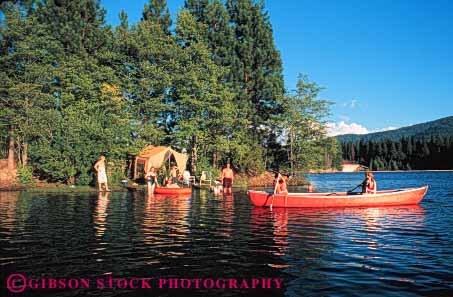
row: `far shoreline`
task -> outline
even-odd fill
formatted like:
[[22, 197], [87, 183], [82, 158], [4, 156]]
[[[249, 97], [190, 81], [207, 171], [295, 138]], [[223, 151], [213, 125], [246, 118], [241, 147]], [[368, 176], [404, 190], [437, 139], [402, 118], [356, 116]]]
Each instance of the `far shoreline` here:
[[[425, 172], [453, 172], [453, 169], [444, 170], [440, 170], [432, 169], [430, 170], [368, 170], [370, 171], [368, 172], [378, 173], [402, 173], [400, 172], [406, 173]], [[346, 173], [363, 173], [368, 171], [356, 171], [352, 172], [336, 171], [320, 172], [322, 171], [318, 172], [308, 172], [303, 174], [327, 174]]]

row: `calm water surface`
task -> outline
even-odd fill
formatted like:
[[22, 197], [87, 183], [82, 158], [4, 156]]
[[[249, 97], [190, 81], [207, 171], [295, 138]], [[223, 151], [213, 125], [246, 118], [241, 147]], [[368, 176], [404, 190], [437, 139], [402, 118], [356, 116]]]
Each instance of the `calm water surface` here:
[[[191, 197], [179, 198], [160, 196], [148, 197], [142, 193], [66, 194], [0, 193], [0, 263], [2, 296], [236, 296], [240, 295], [253, 296], [453, 296], [453, 240], [451, 230], [453, 226], [453, 172], [415, 172], [411, 173], [379, 173], [375, 175], [379, 189], [387, 189], [431, 185], [428, 194], [419, 206], [368, 208], [308, 209], [267, 209], [252, 207], [245, 192], [235, 192], [232, 197], [216, 197], [205, 191], [195, 191]], [[58, 290], [28, 289], [19, 295], [6, 292], [6, 280], [12, 273], [19, 273], [29, 278], [37, 277], [84, 278], [93, 279], [110, 276], [118, 278], [144, 277], [161, 278], [229, 278], [250, 280], [254, 278], [283, 278], [283, 289], [142, 289], [74, 289]], [[308, 176], [319, 191], [335, 191], [351, 189], [361, 181], [363, 174], [322, 174]]]

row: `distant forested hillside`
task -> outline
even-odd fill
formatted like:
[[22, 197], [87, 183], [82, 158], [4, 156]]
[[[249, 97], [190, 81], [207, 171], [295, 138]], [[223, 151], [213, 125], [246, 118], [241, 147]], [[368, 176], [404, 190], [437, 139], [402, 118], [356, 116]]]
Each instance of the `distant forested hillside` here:
[[413, 137], [418, 140], [428, 137], [432, 135], [443, 136], [453, 136], [453, 115], [448, 117], [442, 118], [434, 121], [418, 124], [393, 130], [388, 131], [365, 134], [361, 135], [355, 134], [349, 134], [341, 135], [337, 136], [337, 140], [342, 143], [364, 141], [398, 140], [404, 137]]
[[336, 137], [341, 143], [343, 159], [355, 161], [374, 170], [410, 170], [419, 169], [423, 170], [432, 169], [453, 169], [453, 117], [447, 117], [438, 120], [398, 129], [390, 131], [360, 135], [343, 135]]

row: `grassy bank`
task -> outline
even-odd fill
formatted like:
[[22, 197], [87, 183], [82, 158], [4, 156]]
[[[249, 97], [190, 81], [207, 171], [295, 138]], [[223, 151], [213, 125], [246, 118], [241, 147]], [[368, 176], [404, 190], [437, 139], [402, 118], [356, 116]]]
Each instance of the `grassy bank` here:
[[[94, 187], [86, 186], [71, 186], [63, 185], [65, 186], [51, 187], [31, 187], [23, 189], [23, 190], [27, 192], [38, 193], [94, 193], [98, 192], [98, 189]], [[123, 192], [127, 191], [125, 188], [121, 187], [110, 187], [110, 190], [116, 192]]]
[[[265, 172], [257, 176], [252, 176], [252, 177], [245, 175], [239, 174], [235, 176], [234, 187], [240, 188], [255, 187], [268, 187], [274, 185], [274, 174], [270, 172]], [[300, 186], [307, 185], [310, 183], [303, 177], [293, 177], [288, 180], [288, 185], [293, 186]]]
[[[6, 187], [0, 188], [0, 191], [23, 191], [37, 193], [97, 193], [99, 188], [91, 186], [83, 186], [71, 185], [56, 183], [50, 183], [40, 182], [33, 185], [23, 185], [17, 184]], [[270, 172], [265, 172], [257, 176], [250, 176], [243, 174], [236, 174], [235, 177], [233, 187], [239, 189], [245, 189], [249, 187], [272, 187], [274, 184], [274, 174]], [[303, 177], [293, 177], [288, 180], [288, 185], [293, 186], [300, 186], [307, 185], [310, 183]], [[125, 192], [129, 189], [119, 185], [109, 185], [111, 191], [118, 192]], [[139, 185], [131, 181], [130, 180], [131, 187], [136, 188], [136, 190], [145, 190], [144, 185]]]

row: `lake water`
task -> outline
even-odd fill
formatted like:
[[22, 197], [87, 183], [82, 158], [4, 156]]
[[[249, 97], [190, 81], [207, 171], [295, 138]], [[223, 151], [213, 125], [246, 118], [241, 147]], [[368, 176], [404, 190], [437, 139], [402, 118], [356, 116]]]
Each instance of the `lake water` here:
[[[0, 193], [0, 263], [2, 296], [289, 296], [453, 296], [453, 172], [375, 173], [379, 189], [403, 188], [430, 185], [428, 194], [419, 206], [368, 208], [308, 209], [265, 209], [251, 206], [246, 191], [236, 192], [231, 197], [216, 197], [206, 191], [196, 191], [189, 197], [147, 196], [141, 193], [77, 194], [39, 194], [6, 192]], [[363, 174], [308, 174], [318, 191], [349, 190], [362, 181]], [[143, 278], [152, 278], [148, 284], [137, 289], [130, 287]], [[6, 287], [21, 291], [23, 279], [28, 285], [23, 293], [12, 294]], [[59, 285], [52, 289], [52, 279], [60, 281]], [[281, 282], [282, 288], [277, 288], [277, 282]]]

